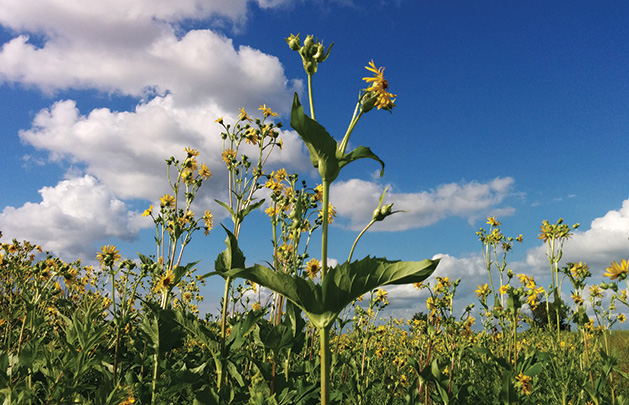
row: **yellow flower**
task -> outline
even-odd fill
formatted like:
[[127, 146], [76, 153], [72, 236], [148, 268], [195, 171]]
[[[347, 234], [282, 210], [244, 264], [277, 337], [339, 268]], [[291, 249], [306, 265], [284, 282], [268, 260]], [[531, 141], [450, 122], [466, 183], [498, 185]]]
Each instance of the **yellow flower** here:
[[219, 118], [215, 120], [216, 123], [223, 124], [223, 117], [219, 117]]
[[620, 314], [617, 316], [617, 320], [621, 323], [624, 323], [625, 321], [625, 316], [624, 314]]
[[245, 134], [245, 140], [248, 144], [257, 145], [259, 141], [259, 137], [256, 129], [252, 127], [248, 128]]
[[367, 90], [376, 94], [376, 99], [375, 106], [379, 109], [391, 110], [395, 106], [394, 102], [397, 95], [388, 92], [388, 83], [383, 75], [384, 67], [377, 68], [372, 60], [365, 68], [374, 74], [373, 77], [366, 77], [362, 79], [370, 85]]
[[516, 385], [520, 388], [522, 394], [529, 395], [532, 393], [532, 378], [529, 376], [525, 375], [521, 372], [515, 377], [517, 381]]
[[313, 190], [315, 194], [314, 197], [316, 201], [323, 201], [323, 185], [321, 184], [317, 184], [317, 186]]
[[174, 279], [174, 274], [172, 271], [168, 271], [165, 275], [162, 276], [156, 285], [154, 289], [154, 291], [159, 292], [159, 291], [166, 292], [173, 287]]
[[488, 296], [490, 292], [489, 291], [489, 287], [487, 283], [485, 283], [481, 285], [477, 285], [478, 288], [475, 291], [476, 294], [479, 298]]
[[[328, 208], [328, 223], [331, 224], [333, 223], [334, 219], [336, 216], [336, 211], [334, 207], [329, 203]], [[322, 217], [323, 215], [323, 209], [319, 210], [319, 216]]]
[[275, 206], [271, 206], [265, 210], [265, 212], [268, 216], [272, 218], [276, 216], [277, 214], [277, 210]]
[[199, 155], [199, 154], [198, 150], [188, 147], [186, 147], [185, 149], [186, 153], [187, 151], [188, 157], [195, 157]]
[[623, 259], [619, 265], [616, 261], [612, 262], [610, 266], [606, 270], [608, 271], [603, 275], [609, 277], [613, 280], [625, 280], [629, 271], [629, 261]]
[[588, 265], [583, 263], [584, 262], [578, 262], [580, 263], [575, 263], [570, 269], [571, 274], [573, 278], [577, 279], [583, 279], [591, 274], [589, 272], [589, 267]]
[[244, 109], [245, 108], [240, 108], [240, 112], [238, 118], [239, 122], [240, 121], [248, 120], [246, 121], [251, 122], [253, 121], [248, 115]]
[[376, 289], [376, 299], [379, 301], [383, 302], [387, 300], [387, 297], [388, 293], [384, 290], [380, 289]]
[[153, 205], [149, 205], [149, 208], [144, 211], [142, 215], [142, 217], [146, 217], [151, 215], [152, 213]]
[[261, 304], [258, 302], [256, 302], [252, 304], [252, 309], [255, 310], [261, 310], [262, 308]]
[[211, 177], [212, 174], [205, 163], [202, 163], [198, 171], [199, 176], [203, 179], [206, 180], [210, 177]]
[[508, 285], [504, 285], [500, 287], [499, 292], [502, 295], [506, 294], [509, 286]]
[[279, 182], [286, 179], [287, 177], [287, 173], [285, 169], [283, 168], [281, 169], [280, 169], [276, 172], [274, 172], [274, 178], [276, 182]]
[[489, 226], [497, 227], [501, 225], [501, 222], [499, 221], [494, 217], [488, 217], [487, 220], [487, 224], [491, 225]]
[[163, 197], [160, 198], [160, 203], [161, 207], [170, 207], [174, 205], [175, 203], [175, 198], [172, 196], [168, 194], [164, 194]]
[[578, 305], [579, 305], [585, 302], [584, 301], [582, 297], [578, 295], [574, 294], [571, 294], [571, 298], [572, 298], [574, 303]]
[[269, 108], [267, 108], [265, 104], [264, 104], [259, 107], [260, 112], [261, 111], [262, 111], [265, 118], [269, 116], [277, 117], [278, 114], [274, 112]]
[[597, 285], [592, 285], [590, 288], [590, 293], [591, 297], [602, 298], [602, 293], [600, 287]]
[[236, 153], [234, 150], [227, 148], [229, 149], [224, 150], [221, 155], [222, 159], [227, 165], [229, 167], [236, 159]]
[[114, 245], [105, 245], [101, 247], [101, 251], [97, 253], [96, 259], [100, 261], [100, 267], [111, 266], [117, 261], [121, 260], [121, 256], [119, 252]]
[[314, 279], [316, 275], [317, 275], [321, 268], [321, 265], [318, 259], [314, 258], [307, 262], [305, 270], [306, 270], [306, 274], [312, 279]]
[[213, 217], [212, 213], [208, 210], [206, 210], [203, 217], [204, 223], [205, 234], [206, 236], [210, 233], [209, 232], [213, 227]]

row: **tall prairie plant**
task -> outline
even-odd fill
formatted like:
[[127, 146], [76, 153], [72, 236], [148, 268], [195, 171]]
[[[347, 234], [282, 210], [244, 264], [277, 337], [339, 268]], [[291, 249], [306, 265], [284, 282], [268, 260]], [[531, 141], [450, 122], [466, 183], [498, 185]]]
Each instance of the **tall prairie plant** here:
[[344, 167], [358, 159], [369, 158], [380, 163], [383, 176], [384, 164], [368, 147], [360, 146], [350, 152], [346, 152], [350, 137], [362, 115], [376, 108], [390, 111], [395, 105], [395, 95], [388, 91], [388, 83], [383, 74], [384, 68], [377, 68], [372, 61], [366, 69], [374, 75], [363, 79], [369, 84], [360, 92], [348, 129], [339, 144], [314, 117], [315, 106], [313, 94], [312, 77], [317, 71], [319, 64], [328, 58], [331, 48], [325, 49], [321, 42], [310, 35], [301, 43], [299, 35], [292, 35], [285, 40], [291, 49], [300, 53], [308, 79], [308, 92], [311, 116], [305, 114], [297, 94], [295, 94], [291, 114], [291, 127], [295, 129], [308, 149], [312, 166], [317, 169], [321, 178], [322, 207], [321, 266], [320, 282], [275, 270], [261, 265], [233, 270], [230, 275], [247, 279], [282, 295], [306, 313], [312, 323], [319, 331], [321, 366], [321, 404], [330, 404], [330, 331], [339, 314], [346, 306], [365, 293], [387, 284], [403, 284], [421, 282], [432, 274], [439, 260], [426, 260], [418, 262], [403, 262], [369, 257], [353, 262], [348, 261], [333, 268], [328, 267], [328, 259], [330, 204], [330, 186], [337, 178]]

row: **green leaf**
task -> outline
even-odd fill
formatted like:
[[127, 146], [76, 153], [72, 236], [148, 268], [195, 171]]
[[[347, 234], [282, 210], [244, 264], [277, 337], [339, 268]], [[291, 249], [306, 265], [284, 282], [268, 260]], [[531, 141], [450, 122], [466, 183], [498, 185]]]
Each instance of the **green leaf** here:
[[177, 266], [174, 270], [174, 278], [173, 285], [177, 285], [181, 280], [186, 273], [199, 263], [199, 261], [189, 263], [184, 266]]
[[256, 209], [262, 205], [265, 201], [265, 199], [260, 200], [250, 205], [241, 211], [241, 221], [252, 211]]
[[385, 285], [414, 283], [423, 281], [431, 275], [437, 267], [439, 260], [425, 260], [417, 262], [391, 261], [381, 258], [366, 257], [362, 260], [343, 264], [331, 269], [321, 284], [316, 284], [310, 279], [305, 279], [298, 277], [293, 277], [257, 264], [249, 268], [230, 271], [228, 275], [247, 279], [281, 294], [301, 308], [318, 328], [330, 327], [340, 312], [349, 304], [362, 295], [374, 289]]
[[331, 182], [335, 180], [339, 173], [340, 169], [339, 162], [336, 154], [337, 150], [337, 143], [333, 137], [316, 121], [307, 116], [304, 112], [299, 100], [297, 93], [295, 93], [291, 114], [290, 126], [296, 130], [308, 148], [312, 165], [318, 169], [322, 179]]
[[215, 262], [215, 271], [207, 273], [199, 277], [206, 278], [215, 275], [219, 275], [226, 279], [229, 276], [225, 273], [233, 269], [242, 269], [245, 265], [245, 256], [238, 246], [238, 240], [230, 231], [221, 224], [227, 235], [225, 242], [227, 248], [219, 254]]
[[236, 223], [237, 221], [237, 216], [236, 214], [227, 204], [216, 199], [215, 198], [215, 202], [216, 202], [224, 208], [230, 213], [233, 223]]
[[385, 165], [383, 161], [370, 150], [370, 148], [362, 146], [358, 146], [358, 147], [342, 156], [339, 160], [339, 165], [341, 169], [348, 164], [359, 159], [367, 158], [375, 160], [381, 164], [380, 178], [384, 175], [384, 169]]

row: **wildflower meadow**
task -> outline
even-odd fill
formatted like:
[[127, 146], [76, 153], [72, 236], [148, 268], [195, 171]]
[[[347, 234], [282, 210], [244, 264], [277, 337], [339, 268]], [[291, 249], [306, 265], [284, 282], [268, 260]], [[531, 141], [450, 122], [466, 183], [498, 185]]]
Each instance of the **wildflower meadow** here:
[[[375, 257], [354, 258], [354, 249], [370, 226], [398, 213], [391, 204], [385, 204], [386, 188], [343, 263], [330, 265], [327, 252], [335, 237], [329, 226], [336, 218], [330, 187], [344, 168], [358, 159], [368, 159], [385, 175], [385, 163], [367, 146], [350, 147], [350, 139], [364, 114], [388, 114], [397, 103], [382, 68], [370, 60], [346, 133], [336, 137], [326, 132], [325, 117], [316, 116], [312, 78], [333, 50], [311, 35], [302, 39], [298, 33], [285, 39], [289, 48], [299, 54], [307, 79], [307, 100], [294, 96], [289, 125], [299, 134], [320, 177], [313, 185], [282, 168], [266, 168], [270, 155], [282, 148], [281, 123], [272, 109], [263, 104], [254, 114], [241, 109], [236, 123], [219, 118], [212, 124], [222, 127], [222, 159], [227, 169], [228, 200], [216, 202], [229, 214], [227, 222], [217, 227], [213, 214], [194, 203], [198, 190], [214, 178], [198, 151], [190, 146], [166, 159], [165, 168], [169, 186], [156, 206], [149, 206], [142, 216], [155, 224], [155, 250], [125, 259], [114, 245], [106, 245], [94, 253], [97, 266], [87, 266], [80, 260], [65, 262], [28, 241], [0, 239], [0, 397], [3, 404], [93, 404], [97, 405], [158, 404], [325, 404], [629, 404], [629, 334], [617, 328], [625, 319], [618, 309], [627, 307], [629, 261], [611, 257], [608, 269], [591, 269], [586, 262], [561, 264], [563, 248], [578, 225], [542, 220], [538, 235], [506, 236], [501, 229], [502, 222], [493, 216], [471, 237], [479, 240], [487, 272], [487, 282], [475, 287], [476, 300], [460, 312], [452, 306], [458, 289], [471, 287], [447, 276], [433, 277], [440, 260], [401, 261]], [[546, 245], [551, 286], [539, 285], [532, 275], [514, 273], [509, 267], [509, 252], [525, 237], [538, 237]], [[238, 243], [250, 213], [263, 210], [268, 218], [271, 242], [266, 262], [246, 265], [246, 247]], [[410, 319], [396, 319], [385, 315], [389, 300], [385, 285], [409, 284], [427, 293], [426, 310]], [[184, 261], [186, 248], [191, 240], [212, 232], [224, 233], [226, 246], [211, 266]], [[202, 287], [209, 278], [225, 282], [220, 312], [199, 315], [198, 303], [203, 300]], [[608, 281], [593, 284], [593, 272], [601, 271]]]

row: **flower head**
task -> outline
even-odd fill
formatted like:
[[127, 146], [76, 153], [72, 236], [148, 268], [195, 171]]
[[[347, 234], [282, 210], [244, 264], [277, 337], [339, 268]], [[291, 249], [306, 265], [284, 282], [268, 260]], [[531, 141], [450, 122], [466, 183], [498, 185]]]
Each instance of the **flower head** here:
[[603, 276], [609, 277], [613, 280], [623, 280], [627, 278], [627, 274], [629, 271], [629, 261], [623, 259], [619, 265], [616, 261], [612, 262], [610, 266], [606, 269], [607, 271]]
[[261, 111], [262, 111], [265, 118], [269, 116], [277, 117], [278, 114], [274, 112], [269, 108], [267, 108], [265, 104], [264, 104], [259, 107], [260, 112]]
[[318, 259], [314, 258], [307, 262], [305, 270], [307, 275], [312, 279], [316, 278], [315, 277], [321, 269], [321, 265]]
[[144, 211], [142, 215], [142, 217], [146, 217], [152, 215], [152, 213], [153, 205], [149, 205], [149, 208]]
[[226, 164], [229, 168], [231, 166], [236, 159], [236, 153], [234, 150], [230, 149], [225, 149], [221, 154], [222, 159]]
[[174, 281], [174, 274], [171, 270], [164, 275], [160, 277], [160, 279], [154, 288], [154, 291], [158, 292], [163, 291], [161, 292], [166, 292], [173, 287]]
[[365, 68], [374, 74], [372, 77], [366, 77], [362, 79], [370, 85], [365, 91], [372, 93], [370, 94], [375, 97], [375, 106], [379, 109], [384, 109], [390, 111], [395, 105], [395, 99], [396, 95], [388, 92], [388, 83], [383, 75], [384, 67], [377, 68], [372, 60]]
[[519, 387], [522, 394], [529, 395], [532, 393], [532, 378], [529, 376], [525, 375], [521, 372], [515, 377], [516, 379], [516, 386], [518, 386]]
[[487, 220], [487, 224], [488, 224], [493, 227], [497, 227], [501, 225], [501, 222], [499, 221], [494, 217], [488, 217]]
[[175, 203], [175, 198], [172, 196], [168, 194], [164, 194], [160, 199], [160, 203], [161, 207], [170, 207], [174, 205]]
[[204, 180], [207, 180], [212, 174], [205, 163], [202, 163], [198, 171], [199, 176]]
[[119, 252], [114, 245], [105, 245], [100, 248], [102, 250], [97, 253], [96, 259], [100, 261], [101, 267], [109, 267], [113, 265], [117, 261], [121, 260], [121, 256]]

